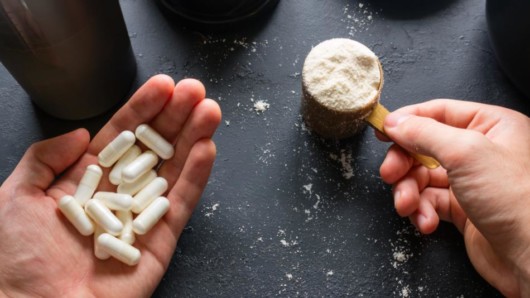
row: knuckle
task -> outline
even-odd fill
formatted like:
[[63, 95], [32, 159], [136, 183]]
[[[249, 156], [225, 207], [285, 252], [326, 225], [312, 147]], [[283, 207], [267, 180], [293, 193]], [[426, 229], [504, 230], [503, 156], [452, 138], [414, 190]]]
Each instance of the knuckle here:
[[[406, 139], [416, 143], [419, 140], [424, 139], [432, 135], [432, 127], [434, 124], [435, 120], [429, 118], [425, 118], [420, 121], [415, 119], [412, 121], [406, 121], [405, 125], [403, 125], [403, 134]], [[413, 148], [416, 149], [418, 148]]]
[[408, 121], [402, 126], [403, 134], [408, 140], [417, 140], [419, 137], [423, 132], [423, 127], [425, 126], [420, 126], [413, 122], [416, 122], [414, 121]]
[[203, 139], [198, 142], [195, 146], [194, 155], [195, 162], [198, 164], [207, 164], [211, 163], [215, 159], [216, 153], [216, 147], [214, 142], [210, 139]]
[[476, 131], [467, 130], [463, 133], [457, 136], [455, 136], [453, 150], [446, 152], [446, 160], [449, 164], [448, 167], [459, 167], [463, 165], [468, 161], [472, 160], [470, 157], [476, 156], [480, 151], [484, 150], [487, 145], [484, 135]]
[[34, 143], [29, 146], [26, 152], [29, 154], [30, 154], [34, 155], [40, 151], [43, 146], [44, 141], [39, 141]]

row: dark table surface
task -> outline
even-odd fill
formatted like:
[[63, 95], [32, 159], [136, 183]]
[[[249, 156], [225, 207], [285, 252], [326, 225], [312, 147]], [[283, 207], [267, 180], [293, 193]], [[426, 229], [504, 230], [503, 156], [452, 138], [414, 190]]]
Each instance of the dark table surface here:
[[[500, 105], [518, 110], [528, 115], [530, 110], [527, 100], [509, 82], [497, 64], [489, 43], [483, 0], [399, 1], [367, 0], [357, 1], [281, 0], [273, 13], [253, 23], [238, 26], [227, 32], [213, 32], [177, 22], [163, 15], [153, 1], [120, 0], [138, 65], [138, 74], [133, 90], [154, 74], [167, 73], [177, 80], [186, 77], [195, 77], [205, 82], [208, 97], [218, 101], [223, 111], [223, 121], [215, 137], [218, 148], [218, 157], [210, 181], [194, 214], [183, 234], [168, 270], [155, 293], [156, 297], [207, 296], [241, 297], [266, 296], [477, 297], [500, 296], [475, 271], [467, 259], [464, 244], [458, 232], [450, 224], [444, 224], [432, 235], [420, 236], [409, 223], [394, 212], [390, 187], [381, 181], [378, 171], [388, 145], [378, 142], [369, 128], [355, 138], [339, 142], [320, 139], [306, 130], [300, 115], [300, 73], [305, 56], [314, 45], [329, 38], [344, 37], [356, 39], [366, 44], [381, 58], [385, 74], [385, 85], [381, 100], [390, 109], [434, 98], [454, 98]], [[65, 121], [51, 118], [40, 111], [4, 68], [0, 67], [0, 181], [6, 179], [30, 143], [80, 127], [87, 127], [93, 135], [108, 119], [113, 112], [85, 121]], [[260, 100], [270, 104], [264, 112], [255, 111], [254, 104]]]

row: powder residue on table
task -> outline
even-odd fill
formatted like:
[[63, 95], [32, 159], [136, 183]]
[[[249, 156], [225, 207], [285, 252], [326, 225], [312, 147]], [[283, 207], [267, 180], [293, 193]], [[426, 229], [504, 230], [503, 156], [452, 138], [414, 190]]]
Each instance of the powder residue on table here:
[[254, 103], [254, 110], [259, 113], [262, 113], [267, 110], [270, 106], [270, 105], [267, 101], [263, 100], [259, 100]]
[[373, 10], [367, 2], [360, 2], [356, 4], [346, 4], [343, 9], [343, 15], [341, 21], [346, 24], [346, 28], [350, 37], [354, 37], [356, 32], [362, 32], [368, 30], [378, 12]]

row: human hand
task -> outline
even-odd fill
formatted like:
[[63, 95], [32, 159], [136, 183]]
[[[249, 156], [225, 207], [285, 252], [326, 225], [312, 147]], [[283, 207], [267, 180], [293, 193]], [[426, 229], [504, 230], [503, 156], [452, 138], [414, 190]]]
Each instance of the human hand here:
[[[426, 234], [433, 232], [437, 227], [440, 219], [451, 222], [463, 233], [468, 255], [475, 268], [488, 282], [509, 297], [530, 295], [530, 233], [527, 225], [530, 221], [530, 142], [530, 119], [524, 115], [504, 108], [482, 104], [449, 100], [436, 100], [403, 108], [389, 115], [385, 120], [385, 131], [389, 138], [399, 144], [391, 146], [380, 169], [382, 179], [393, 186], [395, 208], [400, 216], [409, 218], [419, 231]], [[399, 146], [409, 151], [434, 156], [444, 168], [430, 170], [414, 162]]]
[[[181, 233], [192, 213], [207, 182], [215, 158], [216, 148], [211, 138], [220, 122], [221, 114], [219, 107], [214, 101], [205, 98], [205, 88], [199, 81], [189, 79], [179, 82], [176, 86], [170, 76], [158, 75], [146, 82], [100, 131], [91, 142], [88, 132], [82, 129], [34, 144], [27, 151], [11, 175], [5, 180], [0, 189], [0, 296], [79, 297], [147, 297], [154, 291], [167, 268]], [[164, 162], [157, 173], [167, 179], [169, 186], [167, 196], [171, 203], [169, 211], [157, 225], [146, 235], [137, 236], [134, 246], [140, 249], [142, 256], [138, 265], [130, 267], [114, 259], [102, 261], [95, 258], [93, 250], [93, 237], [83, 237], [57, 209], [57, 201], [65, 194], [73, 194], [88, 164], [97, 164], [97, 154], [116, 136], [123, 130], [134, 130], [141, 123], [148, 123], [175, 146], [175, 156]], [[103, 178], [98, 190], [116, 190], [107, 178]], [[104, 169], [104, 177], [108, 177], [108, 169]]]

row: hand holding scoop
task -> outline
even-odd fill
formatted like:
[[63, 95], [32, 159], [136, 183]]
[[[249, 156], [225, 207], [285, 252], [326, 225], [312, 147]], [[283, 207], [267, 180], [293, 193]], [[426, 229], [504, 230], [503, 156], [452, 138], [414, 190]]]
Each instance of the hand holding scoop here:
[[[365, 123], [369, 124], [380, 132], [385, 135], [383, 124], [385, 118], [390, 112], [379, 103], [380, 96], [383, 85], [383, 72], [381, 64], [377, 56], [368, 48], [362, 44], [353, 40], [340, 38], [325, 41], [314, 47], [308, 55], [304, 63], [302, 74], [302, 88], [303, 94], [301, 111], [305, 122], [310, 129], [323, 137], [339, 139], [350, 137], [361, 131]], [[440, 164], [433, 158], [413, 152], [408, 152], [411, 156], [429, 169], [437, 168]]]

